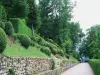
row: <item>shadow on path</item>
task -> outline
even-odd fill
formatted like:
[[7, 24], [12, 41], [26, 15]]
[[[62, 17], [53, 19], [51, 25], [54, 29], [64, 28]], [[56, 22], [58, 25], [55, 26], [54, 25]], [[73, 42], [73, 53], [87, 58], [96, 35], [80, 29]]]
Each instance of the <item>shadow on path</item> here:
[[79, 64], [75, 66], [61, 74], [62, 75], [94, 75], [92, 69], [88, 63], [83, 63]]

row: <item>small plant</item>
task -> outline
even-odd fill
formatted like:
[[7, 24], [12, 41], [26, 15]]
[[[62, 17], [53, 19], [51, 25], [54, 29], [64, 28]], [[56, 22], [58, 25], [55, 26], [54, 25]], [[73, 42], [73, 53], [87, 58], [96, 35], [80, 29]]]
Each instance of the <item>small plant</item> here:
[[52, 59], [50, 60], [51, 66], [51, 70], [54, 70], [55, 68], [55, 63], [54, 59]]
[[5, 26], [4, 22], [0, 21], [0, 26], [4, 31], [5, 27]]
[[13, 26], [11, 22], [5, 22], [5, 31], [8, 36], [12, 36], [14, 34], [14, 30]]
[[15, 75], [15, 73], [14, 69], [9, 69], [9, 71], [8, 75]]
[[51, 52], [49, 48], [47, 47], [43, 47], [39, 50], [42, 50], [40, 51], [46, 54], [46, 55], [51, 56]]
[[3, 29], [1, 27], [0, 29], [0, 53], [2, 53], [6, 47], [7, 43], [7, 37]]
[[64, 56], [64, 52], [61, 50], [59, 50], [58, 53], [59, 54], [62, 56]]

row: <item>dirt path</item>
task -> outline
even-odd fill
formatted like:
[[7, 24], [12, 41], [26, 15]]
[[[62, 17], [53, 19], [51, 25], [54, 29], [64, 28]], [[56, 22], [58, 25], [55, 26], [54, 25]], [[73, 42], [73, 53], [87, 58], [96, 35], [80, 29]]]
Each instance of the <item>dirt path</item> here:
[[75, 66], [63, 73], [60, 75], [94, 75], [92, 70], [89, 64], [87, 63], [82, 63], [80, 64], [79, 64]]

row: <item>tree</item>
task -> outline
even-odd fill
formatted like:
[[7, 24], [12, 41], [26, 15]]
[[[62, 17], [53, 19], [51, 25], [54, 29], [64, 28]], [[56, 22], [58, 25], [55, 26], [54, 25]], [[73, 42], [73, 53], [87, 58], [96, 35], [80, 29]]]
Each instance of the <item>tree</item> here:
[[35, 4], [37, 3], [35, 1], [37, 0], [28, 0], [29, 8], [30, 14], [29, 12], [28, 19], [28, 26], [32, 28], [33, 25], [33, 27], [36, 31], [37, 32], [40, 27], [41, 23], [40, 13], [39, 6]]
[[4, 5], [7, 11], [7, 16], [8, 20], [10, 18], [19, 18], [17, 17], [21, 18], [24, 18], [28, 15], [29, 11], [29, 6], [27, 2], [27, 0], [1, 0], [2, 5]]
[[83, 34], [81, 27], [80, 29], [80, 23], [78, 22], [71, 22], [69, 26], [70, 32], [70, 38], [72, 41], [73, 49], [75, 50], [76, 49], [78, 44], [81, 42], [81, 38], [85, 36], [84, 32]]
[[7, 19], [7, 14], [5, 9], [0, 3], [0, 21], [6, 21]]
[[[91, 58], [100, 58], [99, 54], [100, 56], [100, 40], [99, 42], [100, 36], [100, 25], [95, 25], [97, 26], [94, 26], [89, 29], [88, 29], [87, 33], [86, 37], [87, 36], [80, 47], [80, 54], [82, 54], [90, 57]], [[83, 49], [83, 50], [82, 51], [82, 49]]]
[[42, 19], [41, 20], [42, 24], [39, 33], [40, 31], [40, 34], [46, 38], [48, 38], [52, 39], [60, 45], [68, 39], [68, 35], [70, 34], [69, 31], [68, 25], [70, 20], [72, 16], [71, 17], [71, 12], [72, 8], [69, 0], [40, 0], [40, 4], [41, 16]]

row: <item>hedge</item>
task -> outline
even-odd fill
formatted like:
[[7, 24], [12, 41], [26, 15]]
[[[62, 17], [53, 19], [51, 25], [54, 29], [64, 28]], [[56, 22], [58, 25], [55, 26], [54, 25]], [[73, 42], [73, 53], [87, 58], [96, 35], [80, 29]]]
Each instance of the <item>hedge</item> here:
[[27, 27], [25, 19], [15, 18], [11, 18], [10, 21], [12, 22], [15, 32], [16, 33], [25, 34], [29, 36], [32, 36], [32, 32], [30, 28]]
[[12, 36], [14, 33], [14, 29], [12, 24], [9, 20], [9, 22], [5, 22], [5, 31], [8, 36]]
[[91, 59], [90, 61], [89, 59], [89, 64], [90, 64], [93, 70], [95, 75], [100, 75], [100, 59]]
[[7, 43], [7, 37], [3, 29], [1, 27], [0, 29], [0, 53], [2, 53], [6, 47]]

